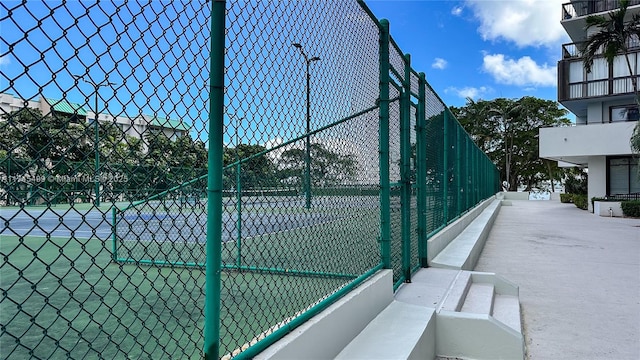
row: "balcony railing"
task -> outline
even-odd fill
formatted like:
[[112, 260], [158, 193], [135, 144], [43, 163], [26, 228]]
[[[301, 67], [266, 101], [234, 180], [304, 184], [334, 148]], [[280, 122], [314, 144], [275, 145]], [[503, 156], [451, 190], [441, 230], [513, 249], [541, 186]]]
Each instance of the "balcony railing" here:
[[[578, 43], [568, 43], [562, 45], [562, 60], [582, 58], [584, 49], [586, 42], [580, 42]], [[633, 36], [633, 37], [627, 40], [627, 48], [630, 52], [634, 52], [640, 50], [640, 40], [637, 36]], [[602, 47], [596, 54], [596, 56], [602, 54]]]
[[[619, 8], [619, 0], [587, 0], [583, 1], [577, 1], [566, 3], [562, 5], [562, 20], [568, 20], [601, 12], [614, 10]], [[640, 4], [640, 0], [629, 0], [629, 6], [637, 5]]]
[[614, 77], [603, 79], [581, 81], [579, 82], [565, 83], [561, 81], [559, 85], [559, 101], [575, 100], [580, 99], [619, 95], [632, 94], [634, 93], [633, 83], [632, 80], [633, 76], [625, 76], [623, 77]]

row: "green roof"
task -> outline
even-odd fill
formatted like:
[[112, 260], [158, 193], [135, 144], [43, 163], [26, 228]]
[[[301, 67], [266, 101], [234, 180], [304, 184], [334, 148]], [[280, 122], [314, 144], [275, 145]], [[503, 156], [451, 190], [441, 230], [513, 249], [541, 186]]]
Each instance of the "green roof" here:
[[87, 115], [87, 111], [83, 107], [83, 106], [77, 103], [71, 103], [65, 100], [58, 100], [46, 98], [47, 103], [52, 107], [54, 111], [67, 114], [75, 114], [85, 116]]
[[147, 115], [151, 118], [150, 125], [163, 128], [169, 128], [173, 129], [178, 130], [188, 131], [190, 127], [182, 121], [164, 118], [162, 117], [154, 117]]

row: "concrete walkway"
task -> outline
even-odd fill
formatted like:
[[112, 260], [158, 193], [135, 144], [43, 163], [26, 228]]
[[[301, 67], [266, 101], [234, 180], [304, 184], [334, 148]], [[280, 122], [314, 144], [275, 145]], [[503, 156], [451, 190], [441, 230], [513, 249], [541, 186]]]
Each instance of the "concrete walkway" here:
[[495, 272], [519, 285], [528, 359], [538, 360], [557, 359], [640, 359], [640, 219], [609, 218], [596, 216], [571, 204], [563, 204], [557, 201], [512, 201], [512, 206], [503, 206], [496, 220], [475, 270]]

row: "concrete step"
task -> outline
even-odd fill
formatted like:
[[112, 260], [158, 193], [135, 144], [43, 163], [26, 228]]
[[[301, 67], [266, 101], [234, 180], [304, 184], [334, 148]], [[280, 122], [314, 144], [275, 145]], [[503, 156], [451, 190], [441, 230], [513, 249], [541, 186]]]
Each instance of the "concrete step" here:
[[451, 311], [457, 312], [460, 311], [463, 305], [469, 289], [472, 283], [471, 272], [467, 271], [459, 271], [459, 272], [448, 290], [445, 298], [438, 310]]
[[398, 301], [394, 301], [368, 324], [362, 332], [357, 336], [339, 353], [335, 359], [430, 359], [435, 358], [436, 323], [435, 309]]
[[517, 296], [507, 295], [495, 295], [492, 316], [497, 320], [505, 324], [521, 334], [522, 329], [521, 322], [520, 304]]
[[437, 356], [444, 358], [502, 359], [520, 359], [524, 357], [524, 340], [521, 329], [518, 290], [516, 285], [492, 273], [473, 272], [461, 271], [453, 282], [449, 290], [437, 312], [438, 325], [437, 330]]
[[494, 301], [495, 289], [494, 285], [490, 283], [471, 283], [463, 304], [460, 310], [461, 312], [492, 315]]

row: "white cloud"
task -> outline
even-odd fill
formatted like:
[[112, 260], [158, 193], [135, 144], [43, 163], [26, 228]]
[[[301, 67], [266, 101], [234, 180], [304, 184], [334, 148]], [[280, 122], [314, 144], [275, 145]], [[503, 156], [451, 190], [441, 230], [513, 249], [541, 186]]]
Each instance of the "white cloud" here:
[[546, 0], [542, 1], [531, 0], [494, 1], [478, 0], [467, 0], [466, 5], [472, 9], [474, 16], [480, 23], [478, 30], [484, 40], [505, 40], [513, 42], [519, 47], [532, 46], [539, 46], [556, 47], [559, 43], [568, 41], [568, 37], [560, 24], [559, 14], [562, 4], [567, 0]]
[[448, 63], [447, 62], [445, 59], [439, 58], [435, 58], [434, 61], [431, 66], [433, 67], [431, 68], [439, 69], [441, 70], [446, 68]]
[[10, 65], [10, 57], [7, 55], [3, 56], [0, 56], [0, 66]]
[[528, 56], [524, 56], [517, 60], [506, 58], [504, 54], [484, 54], [482, 69], [493, 77], [497, 83], [526, 87], [537, 86], [557, 86], [557, 72], [555, 66], [548, 66], [547, 64], [539, 65], [532, 59]]
[[457, 6], [453, 8], [452, 7], [451, 14], [455, 16], [460, 16], [462, 12], [463, 8], [461, 6]]
[[493, 88], [482, 86], [477, 88], [475, 87], [462, 87], [464, 88], [449, 87], [445, 89], [445, 93], [453, 93], [462, 98], [468, 98], [475, 99], [480, 98], [493, 91]]

